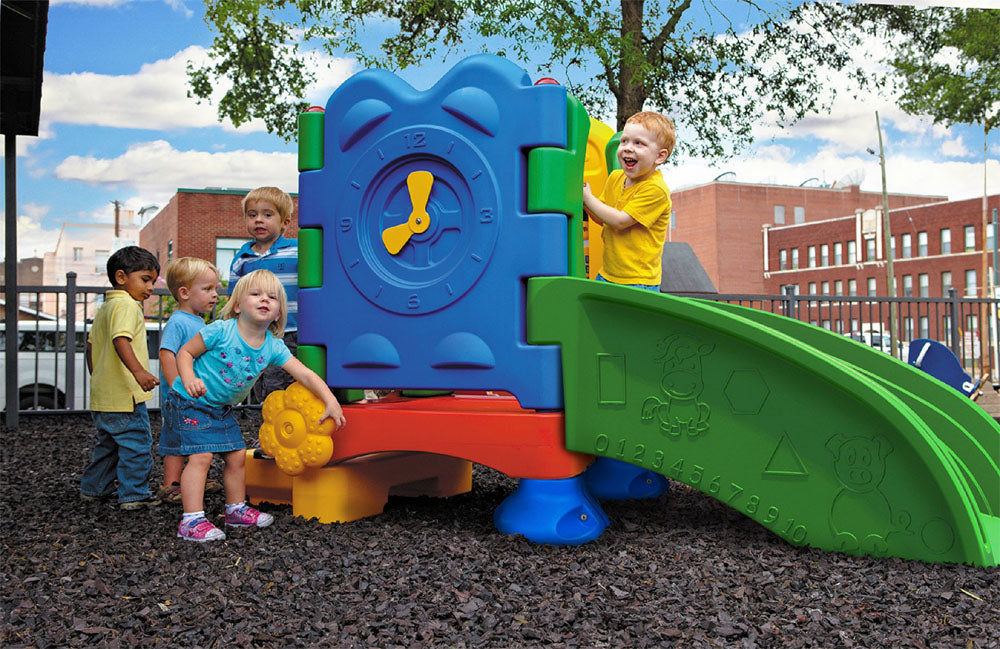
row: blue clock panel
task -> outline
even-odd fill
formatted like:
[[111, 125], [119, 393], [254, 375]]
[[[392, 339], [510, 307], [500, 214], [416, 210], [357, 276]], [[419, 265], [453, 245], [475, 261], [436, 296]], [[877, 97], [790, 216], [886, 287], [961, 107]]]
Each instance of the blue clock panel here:
[[331, 97], [324, 112], [324, 168], [299, 174], [299, 225], [323, 230], [323, 283], [319, 288], [302, 288], [299, 293], [299, 342], [327, 348], [327, 382], [335, 387], [374, 388], [503, 390], [513, 393], [525, 408], [562, 409], [560, 348], [526, 344], [525, 278], [567, 274], [567, 216], [556, 213], [527, 213], [527, 150], [538, 146], [567, 147], [566, 90], [556, 85], [533, 86], [527, 74], [509, 60], [481, 54], [463, 60], [428, 91], [418, 91], [391, 73], [376, 70], [362, 72], [348, 80]]

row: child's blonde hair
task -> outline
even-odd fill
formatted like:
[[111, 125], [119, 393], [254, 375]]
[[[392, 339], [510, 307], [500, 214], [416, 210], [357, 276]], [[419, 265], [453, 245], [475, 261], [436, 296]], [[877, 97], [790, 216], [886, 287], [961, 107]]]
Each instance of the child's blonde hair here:
[[215, 273], [218, 278], [220, 273], [213, 264], [203, 259], [194, 257], [183, 257], [170, 262], [166, 271], [166, 280], [169, 291], [176, 300], [180, 288], [185, 286], [189, 287], [200, 275], [209, 270]]
[[287, 297], [283, 286], [277, 276], [269, 270], [260, 269], [253, 271], [239, 279], [228, 300], [220, 312], [220, 319], [229, 319], [238, 317], [236, 310], [241, 300], [252, 290], [256, 288], [266, 293], [272, 293], [278, 296], [279, 306], [279, 317], [267, 327], [278, 338], [282, 338], [287, 320]]
[[281, 218], [282, 224], [290, 220], [294, 208], [294, 204], [290, 195], [276, 187], [265, 186], [251, 190], [242, 200], [242, 207], [244, 218], [246, 215], [248, 202], [262, 200], [270, 202], [276, 207]]
[[650, 132], [656, 139], [662, 148], [667, 150], [667, 157], [670, 156], [676, 143], [675, 127], [673, 121], [669, 118], [659, 113], [648, 111], [639, 111], [627, 119], [626, 124], [632, 123], [639, 124]]

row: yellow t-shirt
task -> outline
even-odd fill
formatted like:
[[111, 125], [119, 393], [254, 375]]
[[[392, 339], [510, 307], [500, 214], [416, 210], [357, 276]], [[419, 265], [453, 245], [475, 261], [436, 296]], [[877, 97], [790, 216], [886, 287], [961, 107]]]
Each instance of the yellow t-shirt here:
[[118, 337], [125, 337], [130, 339], [133, 352], [143, 367], [148, 371], [149, 360], [144, 319], [141, 306], [129, 293], [123, 290], [111, 290], [106, 293], [104, 304], [96, 312], [89, 338], [93, 368], [90, 390], [91, 410], [102, 412], [132, 412], [135, 405], [151, 399], [152, 393], [143, 390], [115, 351], [113, 340]]
[[628, 188], [624, 188], [625, 176], [623, 170], [615, 170], [609, 176], [605, 184], [601, 199], [605, 204], [625, 212], [638, 223], [622, 231], [617, 231], [609, 226], [602, 228], [603, 258], [600, 274], [610, 282], [622, 284], [660, 285], [662, 270], [661, 265], [662, 250], [670, 218], [672, 203], [669, 190], [659, 172], [655, 171], [645, 180]]

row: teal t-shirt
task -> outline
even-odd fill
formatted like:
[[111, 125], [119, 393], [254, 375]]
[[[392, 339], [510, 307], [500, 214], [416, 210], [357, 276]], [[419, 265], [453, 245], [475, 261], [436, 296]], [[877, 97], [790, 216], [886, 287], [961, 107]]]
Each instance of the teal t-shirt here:
[[[270, 331], [266, 332], [265, 340], [261, 346], [253, 347], [244, 341], [238, 331], [236, 318], [224, 320], [218, 320], [204, 327], [200, 332], [206, 348], [205, 352], [194, 360], [194, 374], [203, 381], [207, 390], [206, 394], [194, 400], [216, 407], [235, 404], [245, 399], [259, 375], [268, 365], [281, 366], [291, 358], [291, 354], [282, 340], [274, 337]], [[191, 399], [178, 376], [171, 387], [187, 399]]]

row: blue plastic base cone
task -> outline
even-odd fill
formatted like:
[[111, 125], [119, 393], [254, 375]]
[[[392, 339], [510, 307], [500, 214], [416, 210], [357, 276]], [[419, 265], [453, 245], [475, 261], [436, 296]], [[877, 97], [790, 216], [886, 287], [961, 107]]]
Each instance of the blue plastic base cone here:
[[598, 538], [609, 524], [609, 520], [598, 502], [587, 492], [582, 475], [570, 478], [546, 480], [534, 479], [521, 479], [516, 490], [498, 506], [494, 514], [494, 520], [496, 528], [505, 534], [519, 534], [534, 542], [555, 545], [579, 545]]
[[587, 488], [591, 495], [600, 500], [618, 500], [655, 498], [669, 490], [669, 481], [662, 475], [635, 465], [605, 457], [598, 457], [587, 469], [583, 475]]

